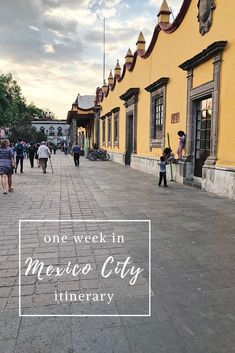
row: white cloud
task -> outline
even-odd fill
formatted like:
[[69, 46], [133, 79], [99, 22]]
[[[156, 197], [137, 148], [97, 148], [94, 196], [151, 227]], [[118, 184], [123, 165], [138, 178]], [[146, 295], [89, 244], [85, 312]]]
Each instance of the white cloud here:
[[43, 47], [45, 53], [55, 53], [55, 50], [52, 44], [45, 44]]
[[89, 21], [90, 26], [91, 25], [95, 22], [97, 18], [95, 14], [91, 12], [88, 8], [79, 8], [73, 9], [75, 8], [62, 7], [64, 8], [55, 8], [48, 10], [44, 13], [45, 17], [52, 20], [58, 20], [64, 22], [64, 23], [74, 21], [78, 24], [83, 25], [87, 25]]
[[[118, 58], [122, 65], [129, 46], [134, 52], [137, 36], [142, 29], [148, 46], [157, 21], [156, 14], [163, 0], [148, 0], [144, 2], [139, 0], [25, 0], [23, 1], [5, 1], [1, 8], [0, 15], [0, 50], [1, 54], [0, 61], [0, 73], [6, 73], [10, 71], [21, 86], [28, 103], [32, 101], [41, 108], [47, 107], [60, 118], [64, 119], [78, 91], [82, 94], [94, 94], [97, 86], [102, 84], [102, 65], [103, 15], [107, 18], [106, 24], [107, 34], [107, 64], [106, 77], [110, 69], [114, 67]], [[174, 10], [180, 6], [183, 0], [168, 0]], [[18, 22], [16, 22], [14, 12], [17, 12]]]
[[28, 26], [31, 30], [36, 31], [40, 31], [37, 27], [33, 26]]
[[115, 8], [106, 8], [104, 9], [98, 10], [97, 13], [98, 17], [101, 18], [110, 18], [115, 16], [117, 12]]

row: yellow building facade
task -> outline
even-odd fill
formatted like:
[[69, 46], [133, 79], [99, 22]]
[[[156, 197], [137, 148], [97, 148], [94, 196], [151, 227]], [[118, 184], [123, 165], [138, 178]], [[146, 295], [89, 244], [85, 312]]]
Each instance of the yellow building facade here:
[[[124, 164], [130, 164], [133, 168], [156, 174], [158, 169], [157, 163], [165, 147], [171, 147], [176, 156], [179, 141], [178, 131], [183, 130], [186, 135], [185, 148], [179, 162], [174, 165], [174, 173], [177, 181], [199, 187], [208, 191], [234, 198], [235, 194], [235, 123], [234, 115], [235, 109], [235, 70], [235, 30], [233, 22], [235, 15], [235, 3], [209, 0], [184, 0], [180, 11], [174, 22], [170, 24], [170, 12], [167, 2], [164, 0], [159, 12], [156, 25], [150, 45], [146, 48], [144, 36], [140, 33], [137, 43], [136, 51], [133, 55], [129, 49], [123, 67], [117, 63], [114, 73], [110, 72], [107, 84], [97, 90], [94, 132], [94, 139], [111, 154], [112, 160]], [[95, 127], [99, 123], [99, 129]]]
[[[234, 117], [235, 107], [235, 70], [235, 30], [233, 22], [235, 15], [235, 3], [218, 0], [184, 0], [180, 11], [174, 22], [170, 23], [170, 11], [167, 1], [163, 0], [150, 44], [147, 48], [142, 31], [137, 40], [135, 54], [129, 48], [122, 68], [118, 61], [114, 70], [110, 72], [107, 83], [96, 90], [93, 130], [90, 134], [92, 141], [107, 149], [113, 161], [124, 164], [145, 172], [158, 174], [158, 160], [166, 147], [171, 147], [176, 157], [179, 144], [178, 132], [183, 131], [186, 136], [183, 154], [173, 166], [174, 177], [176, 181], [201, 188], [220, 195], [235, 198], [235, 121]], [[91, 120], [88, 127], [91, 131]]]

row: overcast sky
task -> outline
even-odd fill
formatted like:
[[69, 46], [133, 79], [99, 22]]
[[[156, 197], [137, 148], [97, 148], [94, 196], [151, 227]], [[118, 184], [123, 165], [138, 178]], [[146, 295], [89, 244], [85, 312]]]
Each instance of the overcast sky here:
[[[102, 48], [103, 16], [107, 18], [107, 55], [106, 78], [110, 69], [114, 68], [117, 58], [123, 65], [125, 55], [129, 47], [134, 51], [137, 37], [141, 29], [144, 34], [148, 45], [157, 21], [156, 15], [163, 0], [42, 0], [0, 0], [0, 73], [5, 73], [11, 72], [21, 86], [28, 103], [33, 102], [41, 108], [48, 108], [55, 113], [58, 118], [65, 119], [73, 101], [78, 93], [82, 95], [95, 93], [96, 87], [102, 85]], [[176, 17], [183, 0], [167, 0]]]

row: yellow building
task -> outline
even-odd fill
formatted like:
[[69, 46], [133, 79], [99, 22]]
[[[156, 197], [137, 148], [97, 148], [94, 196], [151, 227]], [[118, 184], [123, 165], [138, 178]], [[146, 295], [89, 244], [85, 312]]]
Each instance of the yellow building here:
[[186, 135], [185, 148], [179, 162], [174, 165], [175, 180], [235, 199], [235, 121], [234, 117], [235, 111], [235, 70], [235, 29], [234, 25], [235, 11], [235, 3], [216, 0], [184, 0], [180, 11], [174, 22], [170, 23], [170, 10], [166, 0], [164, 0], [157, 16], [157, 22], [150, 44], [147, 49], [143, 33], [139, 34], [134, 55], [129, 49], [122, 69], [118, 61], [113, 74], [111, 70], [107, 84], [97, 90], [95, 110], [94, 141], [99, 141], [101, 147], [106, 148], [112, 156], [112, 160], [146, 172], [157, 174], [158, 168], [158, 161], [165, 147], [170, 146], [176, 156], [179, 142], [178, 131], [183, 130]]

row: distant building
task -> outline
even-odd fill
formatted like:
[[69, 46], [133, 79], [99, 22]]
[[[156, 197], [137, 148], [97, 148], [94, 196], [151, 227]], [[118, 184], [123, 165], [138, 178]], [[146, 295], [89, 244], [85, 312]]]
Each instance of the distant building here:
[[67, 116], [67, 122], [70, 126], [70, 144], [77, 142], [83, 150], [84, 146], [84, 141], [86, 137], [89, 141], [93, 141], [94, 137], [93, 135], [94, 131], [93, 132], [94, 118], [94, 106], [95, 96], [89, 95], [81, 96], [79, 93], [75, 101], [72, 105], [72, 107]]
[[32, 121], [32, 127], [35, 127], [37, 131], [41, 131], [44, 132], [47, 137], [47, 140], [52, 142], [56, 144], [61, 143], [61, 141], [65, 140], [67, 141], [68, 140], [70, 127], [65, 120], [45, 120], [41, 121], [37, 120], [33, 120], [35, 121]]

